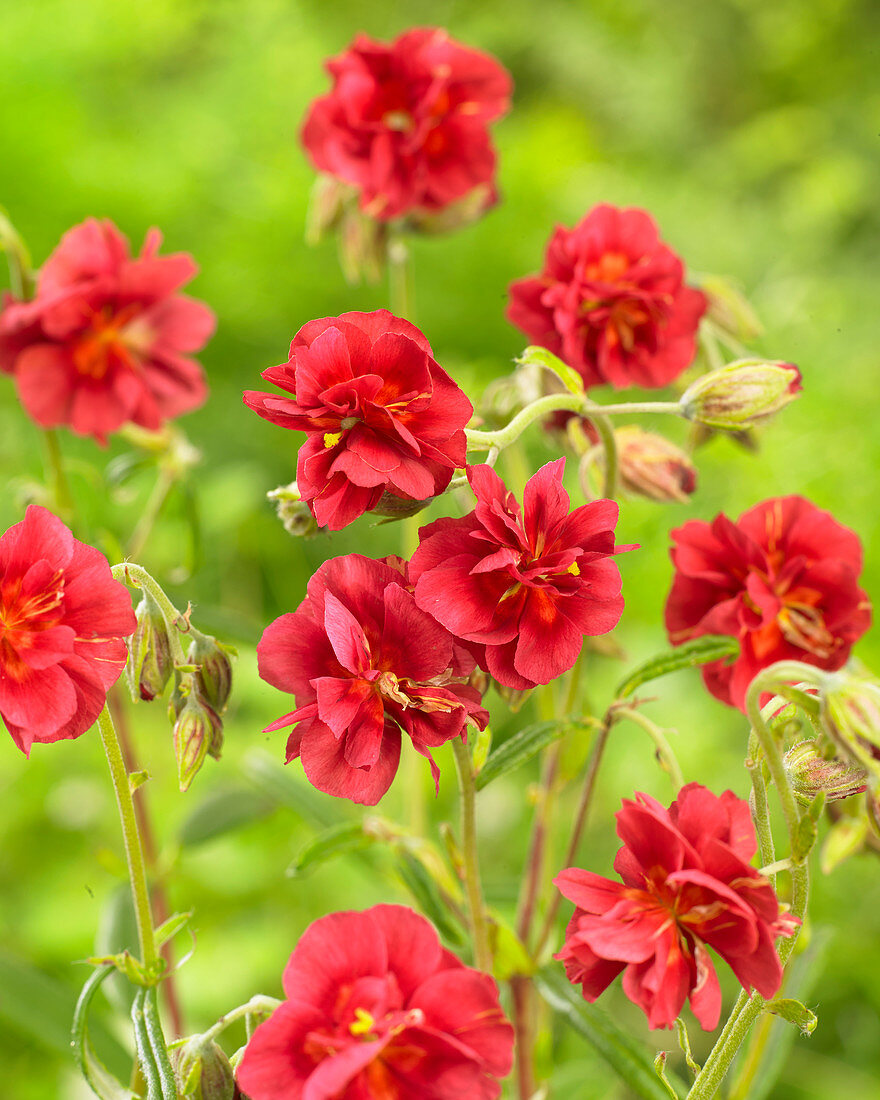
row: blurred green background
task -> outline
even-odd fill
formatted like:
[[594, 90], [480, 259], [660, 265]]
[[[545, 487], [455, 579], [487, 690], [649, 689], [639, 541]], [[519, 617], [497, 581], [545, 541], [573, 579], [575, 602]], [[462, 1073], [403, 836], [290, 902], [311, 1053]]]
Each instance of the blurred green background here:
[[[759, 351], [800, 364], [805, 392], [763, 435], [757, 456], [720, 437], [699, 452], [700, 486], [687, 507], [625, 502], [618, 536], [642, 548], [621, 560], [627, 606], [617, 637], [632, 661], [663, 648], [662, 606], [669, 583], [668, 530], [691, 516], [734, 515], [766, 496], [800, 491], [861, 533], [866, 553], [865, 587], [880, 594], [877, 269], [880, 7], [870, 0], [667, 0], [541, 0], [363, 4], [348, 0], [153, 0], [122, 5], [108, 0], [35, 0], [0, 7], [0, 198], [40, 263], [68, 227], [90, 215], [110, 217], [139, 245], [148, 226], [160, 226], [168, 249], [193, 252], [202, 272], [190, 290], [217, 310], [219, 332], [201, 357], [211, 382], [212, 400], [182, 425], [205, 456], [197, 474], [202, 544], [192, 550], [185, 501], [175, 496], [142, 562], [166, 583], [196, 572], [168, 590], [181, 604], [193, 600], [198, 624], [235, 641], [241, 650], [223, 760], [209, 762], [186, 798], [177, 794], [169, 732], [161, 704], [134, 711], [136, 752], [154, 777], [143, 792], [154, 820], [173, 908], [193, 909], [198, 950], [177, 977], [188, 1029], [203, 1027], [256, 991], [279, 994], [282, 966], [306, 923], [329, 910], [409, 898], [389, 859], [370, 854], [329, 863], [307, 878], [286, 878], [285, 867], [321, 824], [356, 812], [310, 792], [297, 765], [282, 769], [284, 735], [259, 731], [292, 704], [257, 679], [253, 647], [266, 623], [300, 602], [308, 575], [325, 557], [361, 549], [376, 556], [400, 549], [401, 528], [360, 522], [350, 531], [306, 542], [289, 539], [264, 494], [293, 477], [297, 439], [249, 414], [239, 397], [265, 367], [283, 360], [296, 328], [311, 318], [389, 305], [386, 288], [345, 286], [331, 241], [308, 250], [302, 233], [313, 174], [296, 143], [306, 104], [329, 86], [321, 64], [361, 30], [387, 38], [412, 25], [433, 24], [500, 57], [517, 83], [513, 112], [496, 127], [503, 201], [482, 223], [450, 237], [415, 242], [416, 315], [442, 364], [476, 397], [490, 380], [508, 371], [524, 340], [503, 319], [507, 283], [538, 267], [552, 225], [577, 221], [597, 200], [647, 207], [693, 271], [729, 274], [746, 290], [766, 325]], [[96, 736], [19, 754], [9, 740], [0, 747], [0, 1058], [4, 1097], [26, 1100], [85, 1096], [64, 1048], [72, 1005], [99, 927], [106, 943], [123, 876], [118, 825]], [[810, 937], [824, 947], [824, 967], [809, 998], [821, 1021], [811, 1040], [796, 1039], [774, 1100], [875, 1100], [880, 1090], [880, 863], [861, 855], [815, 883]], [[680, 731], [675, 741], [687, 778], [746, 794], [744, 720], [707, 697], [695, 673], [660, 682], [650, 715]], [[538, 775], [536, 765], [489, 787], [481, 798], [483, 857], [489, 903], [512, 915], [531, 813], [523, 788]], [[668, 801], [669, 786], [638, 729], [618, 727], [580, 863], [608, 874], [615, 847], [612, 812], [637, 788]], [[110, 495], [89, 470], [126, 450], [117, 440], [105, 451], [62, 432], [85, 534], [109, 552], [131, 529], [150, 487], [139, 475]], [[0, 463], [9, 483], [0, 503], [3, 529], [18, 518], [28, 482], [42, 477], [40, 435], [21, 414], [10, 381], [1, 379]], [[560, 1030], [543, 1054], [560, 1099], [626, 1096], [586, 1043]], [[617, 988], [602, 1003], [652, 1048], [677, 1048], [672, 1035], [649, 1032]], [[597, 656], [587, 666], [589, 694], [603, 705], [623, 667]], [[430, 806], [430, 829], [455, 812], [452, 758], [441, 751], [441, 794]], [[532, 717], [531, 705], [512, 718], [493, 695], [493, 725], [499, 740]], [[550, 442], [535, 431], [527, 446], [531, 469], [554, 456]], [[408, 811], [399, 781], [380, 811], [398, 820]], [[863, 660], [880, 669], [876, 635], [856, 648]], [[125, 1041], [125, 1029], [105, 1006], [106, 1025]], [[696, 1034], [698, 1060], [708, 1043]]]

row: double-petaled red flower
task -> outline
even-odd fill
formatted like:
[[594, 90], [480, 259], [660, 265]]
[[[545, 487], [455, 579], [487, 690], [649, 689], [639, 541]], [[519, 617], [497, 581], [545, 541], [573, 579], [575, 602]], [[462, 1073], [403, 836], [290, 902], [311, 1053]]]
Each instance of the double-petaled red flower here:
[[857, 535], [803, 497], [790, 496], [766, 501], [745, 512], [735, 524], [721, 513], [711, 524], [693, 520], [672, 532], [675, 575], [664, 613], [670, 639], [675, 645], [706, 634], [730, 635], [740, 641], [740, 654], [732, 665], [719, 660], [703, 667], [703, 678], [712, 695], [743, 710], [748, 684], [762, 669], [780, 660], [798, 660], [830, 671], [843, 666], [854, 643], [867, 630], [871, 619], [870, 601], [857, 582], [862, 566], [862, 549]]
[[266, 629], [257, 648], [260, 676], [272, 685], [295, 696], [297, 709], [267, 727], [268, 731], [296, 725], [287, 742], [287, 762], [301, 756], [306, 776], [320, 790], [364, 804], [374, 805], [388, 789], [398, 768], [402, 729], [409, 736], [416, 750], [429, 759], [436, 782], [439, 773], [429, 750], [464, 734], [468, 720], [483, 728], [488, 720], [477, 690], [464, 683], [475, 662], [455, 642], [451, 634], [417, 607], [405, 575], [405, 564], [398, 559], [373, 560], [357, 555], [348, 555], [325, 562], [309, 580], [306, 598], [296, 611], [282, 616]]
[[496, 983], [490, 976], [466, 966], [443, 947], [429, 922], [405, 906], [379, 905], [362, 912], [338, 912], [317, 920], [304, 932], [285, 969], [283, 983], [287, 998], [250, 1038], [237, 1071], [237, 1085], [253, 1100], [457, 1100], [493, 1100], [500, 1095], [499, 1079], [510, 1073], [514, 1036], [500, 1007]]
[[763, 997], [773, 997], [781, 984], [782, 970], [774, 939], [795, 932], [796, 918], [782, 914], [771, 883], [749, 864], [758, 847], [748, 805], [728, 790], [719, 797], [697, 783], [684, 786], [668, 811], [648, 795], [636, 794], [636, 801], [625, 800], [617, 818], [617, 832], [624, 844], [613, 863], [622, 883], [576, 868], [565, 869], [554, 881], [564, 896], [576, 905], [562, 950], [556, 957], [563, 961], [570, 981], [581, 986], [586, 1000], [593, 1002], [622, 971], [624, 993], [647, 1014], [650, 1028], [672, 1027], [687, 998], [704, 1030], [717, 1026], [721, 1005], [719, 982], [707, 948], [711, 947], [728, 964], [746, 991], [755, 988]]
[[127, 649], [123, 639], [135, 630], [136, 620], [126, 588], [112, 578], [107, 560], [97, 550], [74, 539], [67, 527], [43, 507], [29, 506], [24, 520], [8, 529], [0, 539], [0, 713], [17, 746], [27, 755], [33, 743], [75, 738], [90, 728], [103, 708], [107, 691], [116, 682], [126, 663]]
[[543, 272], [511, 283], [507, 318], [534, 342], [545, 347], [579, 371], [587, 387], [609, 384], [618, 389], [634, 386], [657, 388], [668, 384], [690, 365], [695, 355], [697, 326], [708, 304], [703, 293], [684, 284], [684, 266], [680, 258], [660, 240], [657, 225], [646, 211], [603, 204], [594, 207], [573, 230], [558, 226], [548, 244]]
[[313, 102], [302, 131], [302, 142], [315, 167], [359, 189], [361, 208], [374, 219], [390, 220], [414, 210], [439, 211], [483, 184], [492, 192], [497, 158], [490, 139], [488, 124], [508, 111], [512, 86], [510, 75], [493, 57], [455, 42], [441, 29], [421, 28], [409, 30], [389, 45], [359, 34], [347, 50], [326, 64], [335, 84], [332, 91]]
[[500, 683], [516, 690], [550, 682], [575, 664], [585, 636], [604, 634], [615, 627], [623, 610], [620, 573], [611, 556], [627, 548], [613, 545], [618, 506], [611, 500], [600, 500], [569, 511], [570, 501], [562, 483], [564, 458], [544, 465], [526, 484], [522, 509], [496, 473], [486, 464], [468, 468], [468, 478], [478, 501], [474, 510], [461, 519], [442, 518], [420, 530], [421, 541], [409, 567], [417, 605], [467, 644], [482, 666]]
[[293, 338], [288, 363], [262, 371], [262, 377], [295, 396], [246, 391], [243, 399], [248, 406], [271, 423], [308, 434], [298, 453], [297, 484], [301, 497], [309, 504], [319, 525], [339, 530], [378, 505], [386, 492], [405, 501], [425, 501], [446, 488], [456, 467], [465, 465], [466, 442], [463, 430], [474, 410], [468, 398], [435, 361], [429, 343], [416, 327], [382, 309], [372, 313], [350, 313], [308, 322]]
[[177, 292], [198, 271], [188, 254], [157, 255], [162, 235], [151, 229], [139, 257], [131, 257], [127, 240], [111, 222], [90, 219], [68, 231], [40, 271], [35, 300], [20, 303], [8, 296], [0, 317], [0, 369], [13, 374], [24, 410], [44, 429], [67, 424], [74, 432], [104, 441], [127, 421], [149, 430], [158, 430], [165, 421], [197, 408], [206, 400], [207, 390], [202, 369], [189, 355], [203, 346], [214, 330], [214, 314], [203, 304]]

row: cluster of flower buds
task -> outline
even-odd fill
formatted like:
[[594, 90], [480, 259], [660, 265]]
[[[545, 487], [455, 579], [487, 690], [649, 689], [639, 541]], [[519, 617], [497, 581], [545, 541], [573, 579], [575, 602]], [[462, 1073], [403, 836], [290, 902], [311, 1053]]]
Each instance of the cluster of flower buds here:
[[172, 646], [165, 618], [155, 598], [145, 590], [143, 596], [136, 610], [137, 626], [129, 642], [130, 656], [126, 666], [126, 675], [133, 698], [150, 701], [163, 693], [173, 670]]
[[387, 225], [364, 214], [358, 205], [358, 190], [329, 175], [320, 175], [316, 181], [309, 206], [306, 235], [307, 243], [315, 246], [328, 234], [336, 234], [340, 266], [347, 283], [357, 284], [363, 281], [373, 284], [379, 282], [383, 276], [387, 262], [388, 250], [388, 232]]
[[231, 690], [232, 672], [229, 648], [191, 627], [192, 639], [187, 655], [188, 664], [179, 669], [171, 701], [169, 713], [173, 721], [173, 739], [178, 768], [178, 779], [181, 792], [187, 791], [208, 755], [219, 760], [223, 743], [223, 727], [222, 716], [226, 708]]
[[296, 481], [267, 492], [267, 498], [276, 504], [276, 513], [285, 530], [292, 536], [311, 538], [318, 534], [318, 525], [307, 503], [302, 500]]
[[700, 424], [720, 429], [740, 430], [760, 424], [790, 403], [801, 389], [801, 377], [799, 369], [790, 363], [744, 358], [698, 378], [680, 397], [680, 408], [683, 416]]

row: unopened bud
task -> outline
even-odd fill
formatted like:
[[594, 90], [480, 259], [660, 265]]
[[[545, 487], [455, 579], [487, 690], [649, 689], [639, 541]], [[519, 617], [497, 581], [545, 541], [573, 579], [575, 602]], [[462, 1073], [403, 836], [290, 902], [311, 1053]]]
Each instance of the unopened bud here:
[[314, 537], [319, 531], [318, 525], [308, 505], [302, 500], [298, 490], [297, 483], [294, 481], [285, 486], [281, 486], [267, 493], [267, 498], [275, 502], [277, 515], [287, 532], [294, 537]]
[[480, 413], [488, 425], [499, 427], [505, 424], [521, 409], [541, 397], [547, 392], [545, 384], [548, 378], [555, 382], [538, 364], [519, 365], [513, 372], [495, 379], [486, 387], [479, 405]]
[[[685, 502], [696, 487], [697, 472], [687, 455], [678, 447], [663, 437], [634, 426], [627, 426], [614, 432], [617, 447], [621, 485], [628, 492], [659, 502]], [[600, 451], [597, 457], [598, 465], [604, 466], [604, 451]]]
[[136, 611], [137, 626], [129, 641], [130, 656], [126, 668], [126, 675], [133, 698], [149, 701], [162, 693], [173, 670], [173, 660], [171, 652], [171, 644], [165, 619], [154, 597], [149, 592], [145, 591]]
[[309, 200], [306, 225], [306, 242], [310, 245], [317, 245], [328, 232], [337, 228], [347, 204], [358, 199], [356, 190], [333, 176], [326, 174], [320, 174], [315, 181]]
[[177, 713], [173, 729], [174, 748], [178, 767], [178, 779], [181, 792], [187, 791], [209, 754], [218, 760], [221, 752], [223, 739], [222, 721], [211, 706], [202, 698], [197, 689], [195, 674], [189, 673], [183, 677], [175, 697], [183, 702]]
[[706, 316], [724, 333], [731, 336], [738, 341], [747, 343], [762, 334], [763, 327], [751, 304], [739, 289], [729, 280], [721, 276], [707, 275], [700, 279], [699, 284], [707, 299], [708, 305]]
[[363, 281], [373, 284], [378, 283], [383, 277], [388, 258], [388, 232], [386, 223], [378, 221], [361, 211], [356, 203], [348, 203], [343, 212], [339, 226], [339, 258], [344, 277], [349, 284], [357, 284]]
[[196, 1036], [185, 1044], [177, 1054], [175, 1068], [181, 1100], [231, 1100], [235, 1095], [234, 1073], [228, 1057], [218, 1045], [202, 1036]]
[[378, 502], [370, 512], [373, 514], [393, 519], [402, 519], [415, 515], [429, 505], [434, 498], [430, 497], [422, 500], [415, 500], [398, 496], [386, 490]]
[[415, 209], [408, 214], [404, 224], [406, 230], [427, 235], [436, 235], [451, 232], [474, 223], [498, 202], [498, 191], [490, 184], [484, 184], [471, 189], [463, 198], [448, 204], [438, 210]]
[[802, 388], [800, 371], [792, 364], [754, 359], [738, 361], [704, 375], [692, 384], [682, 396], [679, 403], [682, 415], [701, 424], [729, 430], [741, 429], [760, 423], [790, 403]]
[[820, 718], [824, 731], [847, 758], [854, 760], [869, 770], [876, 779], [880, 778], [880, 683], [844, 670], [829, 676], [821, 693]]
[[232, 667], [229, 647], [223, 645], [214, 638], [193, 631], [193, 638], [187, 653], [187, 662], [200, 666], [195, 677], [198, 693], [218, 715], [222, 715], [227, 706], [232, 684]]
[[816, 741], [804, 740], [794, 745], [784, 756], [784, 763], [795, 795], [803, 804], [810, 804], [819, 793], [824, 793], [826, 801], [836, 801], [864, 792], [866, 788], [867, 773], [864, 769], [848, 760], [835, 757], [828, 759], [824, 757]]

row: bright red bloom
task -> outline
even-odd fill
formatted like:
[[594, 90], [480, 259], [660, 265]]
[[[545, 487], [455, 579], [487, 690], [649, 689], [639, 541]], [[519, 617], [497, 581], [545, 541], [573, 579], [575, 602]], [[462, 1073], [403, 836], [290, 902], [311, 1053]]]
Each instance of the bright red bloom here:
[[298, 455], [297, 484], [302, 499], [308, 502], [319, 525], [338, 530], [377, 506], [385, 492], [409, 501], [424, 501], [446, 489], [455, 468], [465, 465], [466, 443], [463, 429], [474, 412], [470, 400], [435, 361], [429, 343], [416, 327], [382, 309], [372, 313], [353, 312], [309, 322], [293, 338], [288, 363], [262, 371], [263, 378], [296, 396], [290, 397], [252, 391], [243, 394], [246, 405], [276, 425], [308, 433]]
[[577, 868], [566, 869], [554, 880], [560, 890], [576, 906], [559, 959], [563, 960], [569, 980], [582, 986], [584, 998], [593, 1003], [622, 970], [624, 993], [647, 1014], [650, 1028], [672, 1027], [687, 998], [704, 1030], [717, 1026], [721, 1005], [720, 987], [707, 946], [722, 956], [747, 991], [753, 987], [767, 999], [781, 986], [782, 970], [773, 939], [794, 933], [797, 919], [782, 914], [771, 883], [749, 864], [758, 847], [747, 803], [728, 790], [719, 797], [697, 783], [684, 786], [668, 811], [646, 794], [636, 794], [636, 801], [624, 800], [616, 831], [624, 843], [613, 865], [623, 881], [619, 883]]
[[314, 100], [302, 130], [302, 143], [316, 168], [360, 189], [360, 207], [373, 218], [388, 221], [412, 210], [439, 211], [483, 184], [492, 188], [497, 159], [489, 137], [488, 124], [508, 111], [513, 84], [507, 71], [491, 56], [457, 43], [441, 29], [420, 28], [407, 31], [389, 45], [359, 34], [347, 50], [326, 64], [334, 83], [333, 91]]
[[723, 701], [744, 710], [747, 686], [760, 670], [780, 660], [798, 660], [830, 671], [843, 666], [854, 643], [867, 630], [871, 620], [870, 601], [857, 582], [862, 566], [862, 549], [857, 535], [801, 496], [790, 496], [766, 501], [745, 512], [735, 524], [721, 513], [711, 524], [694, 520], [673, 531], [671, 556], [676, 570], [665, 613], [667, 631], [674, 645], [709, 633], [739, 638], [741, 652], [732, 665], [719, 661], [703, 666], [703, 678], [710, 692]]
[[116, 682], [126, 663], [127, 651], [124, 638], [132, 633], [137, 623], [126, 588], [112, 578], [107, 560], [99, 551], [74, 539], [67, 527], [43, 507], [29, 506], [24, 520], [8, 529], [0, 538], [0, 713], [17, 746], [28, 756], [33, 743], [76, 738], [92, 726], [104, 705], [107, 691]]
[[546, 347], [580, 372], [587, 388], [608, 383], [617, 389], [633, 386], [656, 389], [669, 383], [690, 365], [696, 353], [696, 330], [708, 303], [702, 292], [685, 285], [683, 261], [660, 240], [657, 225], [648, 213], [637, 208], [621, 209], [605, 203], [594, 207], [572, 230], [557, 226], [548, 246], [542, 273], [512, 282], [507, 318], [537, 344]]
[[468, 468], [468, 478], [478, 501], [474, 510], [462, 519], [442, 518], [420, 530], [420, 544], [410, 565], [417, 605], [467, 643], [482, 667], [503, 685], [521, 690], [552, 681], [575, 664], [585, 636], [607, 633], [617, 624], [624, 606], [619, 572], [611, 555], [632, 547], [615, 547], [613, 538], [619, 507], [610, 499], [593, 502], [569, 512], [570, 502], [562, 483], [564, 458], [544, 465], [526, 484], [523, 509], [495, 472], [486, 464]]
[[405, 575], [405, 563], [393, 558], [375, 561], [356, 554], [325, 561], [309, 581], [306, 598], [296, 611], [282, 616], [266, 629], [257, 648], [260, 676], [273, 686], [295, 695], [297, 709], [269, 726], [268, 731], [296, 724], [287, 742], [287, 763], [301, 755], [306, 776], [319, 790], [368, 805], [376, 804], [391, 784], [398, 766], [403, 728], [417, 750], [429, 759], [436, 782], [439, 773], [429, 751], [464, 733], [468, 720], [483, 728], [489, 719], [476, 690], [463, 682], [475, 664], [445, 629], [417, 607]]
[[500, 1095], [499, 1079], [511, 1072], [514, 1032], [500, 1008], [496, 983], [490, 976], [466, 966], [441, 945], [431, 924], [408, 907], [380, 904], [363, 912], [336, 912], [314, 922], [302, 936], [285, 969], [282, 983], [288, 999], [253, 1033], [237, 1071], [237, 1085], [253, 1100], [476, 1100], [493, 1100]]
[[149, 430], [158, 430], [165, 421], [200, 407], [208, 392], [200, 365], [187, 356], [203, 346], [215, 328], [214, 315], [206, 305], [176, 292], [197, 273], [192, 257], [184, 253], [158, 257], [161, 234], [151, 229], [139, 257], [131, 258], [127, 240], [111, 222], [90, 219], [68, 231], [40, 271], [35, 300], [21, 303], [8, 297], [0, 317], [0, 369], [13, 374], [23, 406], [40, 427], [69, 426], [74, 432], [106, 442], [107, 435], [129, 421]]

